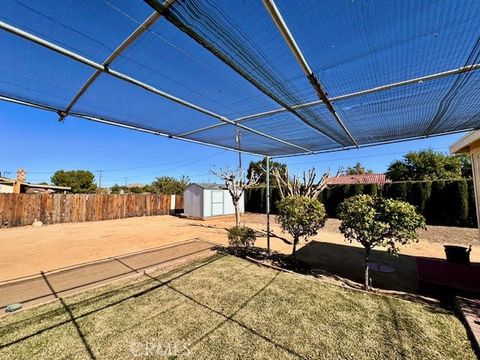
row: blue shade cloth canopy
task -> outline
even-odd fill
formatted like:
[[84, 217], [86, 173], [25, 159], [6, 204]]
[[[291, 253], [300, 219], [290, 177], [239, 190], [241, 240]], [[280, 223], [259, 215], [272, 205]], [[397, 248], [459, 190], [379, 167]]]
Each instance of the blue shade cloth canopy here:
[[333, 151], [477, 129], [480, 124], [480, 2], [475, 0], [461, 1], [395, 0], [389, 1], [311, 0], [217, 1], [209, 0], [79, 1], [4, 0], [0, 5], [0, 99], [56, 112], [61, 119], [72, 116], [189, 141], [262, 155], [282, 156]]

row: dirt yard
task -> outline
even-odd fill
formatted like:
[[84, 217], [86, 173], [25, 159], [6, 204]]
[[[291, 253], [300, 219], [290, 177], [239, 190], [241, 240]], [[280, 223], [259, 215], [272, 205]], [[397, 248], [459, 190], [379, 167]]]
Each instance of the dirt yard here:
[[[111, 257], [183, 241], [194, 238], [199, 238], [220, 244], [227, 244], [226, 229], [234, 224], [234, 217], [219, 218], [206, 221], [183, 219], [171, 216], [156, 216], [152, 217], [132, 218], [97, 222], [60, 224], [37, 227], [32, 226], [0, 229], [0, 281], [35, 274], [60, 268]], [[473, 261], [480, 262], [480, 246], [477, 229], [430, 226], [427, 231], [421, 231], [419, 235], [421, 241], [417, 244], [404, 246], [400, 252], [405, 255], [444, 258], [443, 244], [451, 244], [474, 245], [471, 257]], [[311, 240], [334, 245], [348, 246], [338, 230], [339, 220], [329, 219], [325, 227]], [[271, 249], [287, 253], [291, 252], [290, 236], [282, 233], [277, 224], [272, 224], [272, 230], [276, 236], [271, 239]], [[266, 231], [266, 219], [264, 215], [254, 214], [243, 214], [242, 222], [259, 231]], [[266, 237], [261, 235], [256, 245], [266, 247]], [[302, 243], [299, 248], [306, 244]]]

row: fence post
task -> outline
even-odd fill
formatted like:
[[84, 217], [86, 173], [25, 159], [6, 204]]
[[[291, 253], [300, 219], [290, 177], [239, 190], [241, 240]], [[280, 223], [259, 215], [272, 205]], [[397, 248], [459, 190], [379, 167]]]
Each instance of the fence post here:
[[176, 195], [171, 195], [170, 202], [170, 212], [169, 210], [170, 215], [175, 215], [176, 203]]

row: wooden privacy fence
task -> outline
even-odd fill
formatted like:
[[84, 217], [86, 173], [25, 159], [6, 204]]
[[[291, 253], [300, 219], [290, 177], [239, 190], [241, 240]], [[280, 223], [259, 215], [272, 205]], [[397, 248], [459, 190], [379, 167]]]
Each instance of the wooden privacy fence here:
[[183, 196], [158, 195], [152, 194], [131, 194], [119, 195], [97, 194], [0, 194], [0, 227], [9, 227], [29, 225], [36, 219], [45, 224], [110, 220], [131, 217], [163, 215], [178, 211], [180, 204], [183, 208]]

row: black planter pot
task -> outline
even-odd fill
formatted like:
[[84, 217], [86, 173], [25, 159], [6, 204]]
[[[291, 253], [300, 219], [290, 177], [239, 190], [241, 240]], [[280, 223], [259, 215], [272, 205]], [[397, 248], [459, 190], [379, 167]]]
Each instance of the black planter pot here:
[[470, 263], [470, 258], [471, 246], [468, 248], [462, 246], [446, 245], [444, 246], [446, 255], [447, 262], [457, 263], [458, 264], [469, 265]]

